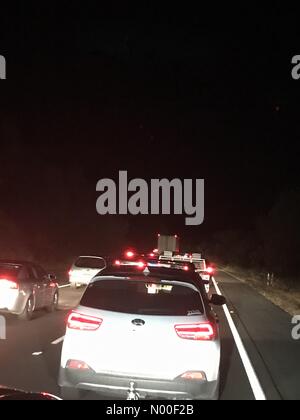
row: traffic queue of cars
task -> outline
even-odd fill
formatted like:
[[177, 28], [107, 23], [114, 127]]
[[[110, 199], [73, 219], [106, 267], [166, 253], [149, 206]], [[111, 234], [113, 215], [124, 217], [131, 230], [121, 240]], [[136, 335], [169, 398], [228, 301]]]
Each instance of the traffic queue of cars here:
[[166, 260], [160, 261], [152, 257], [148, 260], [132, 253], [125, 258], [117, 259], [91, 279], [78, 306], [70, 314], [67, 321], [67, 327], [62, 351], [59, 382], [63, 399], [79, 399], [88, 391], [100, 392], [107, 396], [134, 400], [143, 399], [217, 399], [219, 395], [220, 373], [220, 340], [218, 324], [212, 305], [222, 305], [226, 302], [222, 296], [213, 295], [209, 298], [204, 286], [192, 263]]
[[[92, 256], [82, 256], [76, 259], [69, 273], [69, 280], [72, 287], [86, 286], [79, 304], [68, 316], [60, 363], [59, 382], [62, 399], [80, 399], [88, 391], [95, 391], [106, 396], [135, 400], [142, 399], [219, 399], [221, 349], [218, 320], [213, 309], [214, 305], [225, 305], [225, 298], [208, 292], [209, 279], [203, 279], [202, 275], [212, 274], [196, 255], [165, 255], [161, 258], [155, 255], [138, 255], [128, 250], [124, 256], [113, 260]], [[0, 310], [18, 315], [21, 319], [30, 320], [35, 310], [42, 308], [52, 312], [57, 308], [59, 288], [54, 275], [47, 274], [45, 270], [37, 264], [21, 261], [0, 261]]]
[[[159, 256], [154, 253], [146, 254], [138, 254], [131, 250], [127, 250], [120, 259], [116, 259], [115, 261], [124, 265], [136, 265], [136, 263], [143, 265], [146, 261], [149, 266], [159, 266], [169, 268], [180, 268], [184, 270], [192, 270], [199, 274], [200, 279], [202, 280], [206, 291], [208, 294], [212, 283], [212, 279], [215, 269], [210, 265], [208, 265], [206, 260], [199, 253], [187, 254], [182, 254], [165, 251]], [[87, 286], [93, 277], [106, 268], [107, 264], [112, 260], [98, 256], [79, 256], [72, 265], [69, 271], [69, 280], [71, 288], [78, 288], [82, 286]]]
[[[214, 274], [215, 270], [212, 265], [207, 264], [207, 261], [198, 253], [194, 253], [190, 254], [186, 253], [182, 254], [169, 252], [170, 251], [166, 251], [157, 257], [160, 262], [166, 262], [187, 264], [189, 263], [193, 264], [191, 269], [198, 273], [205, 287], [206, 292], [209, 294], [212, 283], [212, 278]], [[186, 270], [188, 266], [186, 264], [185, 268]]]

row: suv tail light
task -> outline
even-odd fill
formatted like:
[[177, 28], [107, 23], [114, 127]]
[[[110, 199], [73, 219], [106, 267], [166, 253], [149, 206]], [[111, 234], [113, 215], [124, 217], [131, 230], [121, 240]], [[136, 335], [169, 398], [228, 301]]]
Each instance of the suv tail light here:
[[206, 273], [211, 274], [213, 274], [214, 270], [212, 267], [207, 267], [206, 272]]
[[86, 370], [91, 370], [91, 369], [86, 363], [82, 361], [74, 360], [71, 359], [70, 361], [69, 359], [66, 365], [66, 368], [78, 370], [83, 370], [88, 371]]
[[194, 324], [178, 324], [174, 327], [177, 334], [180, 338], [185, 339], [193, 340], [210, 341], [214, 339], [215, 335], [214, 329], [212, 324], [210, 323], [196, 323]]
[[98, 330], [101, 325], [103, 321], [101, 318], [94, 317], [82, 314], [79, 313], [74, 311], [69, 316], [67, 322], [67, 326], [69, 329], [85, 331], [94, 331]]
[[188, 371], [181, 375], [180, 378], [188, 380], [197, 380], [204, 381], [206, 380], [206, 376], [204, 372], [198, 371]]
[[14, 290], [18, 290], [19, 288], [19, 287], [18, 283], [12, 280], [4, 279], [0, 279], [0, 287], [2, 288]]

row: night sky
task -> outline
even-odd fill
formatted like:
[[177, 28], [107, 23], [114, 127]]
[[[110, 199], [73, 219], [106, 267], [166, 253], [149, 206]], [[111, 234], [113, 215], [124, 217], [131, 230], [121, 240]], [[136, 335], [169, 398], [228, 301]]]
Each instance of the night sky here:
[[[70, 255], [85, 252], [106, 252], [128, 243], [145, 248], [154, 246], [156, 232], [177, 233], [188, 243], [196, 244], [222, 230], [231, 229], [246, 231], [253, 228], [259, 218], [265, 216], [283, 192], [299, 188], [299, 158], [298, 147], [300, 128], [300, 81], [291, 79], [292, 57], [300, 52], [298, 27], [295, 10], [285, 10], [277, 2], [270, 8], [247, 7], [224, 11], [173, 10], [167, 14], [146, 7], [131, 13], [123, 7], [118, 16], [87, 6], [70, 6], [66, 15], [60, 6], [20, 6], [1, 14], [0, 53], [7, 59], [7, 80], [0, 80], [0, 179], [2, 232], [27, 249], [42, 243], [41, 251], [50, 254], [63, 247]], [[100, 216], [96, 214], [96, 182], [102, 178], [116, 178], [119, 170], [128, 170], [129, 178], [205, 178], [205, 223], [198, 227], [184, 227], [184, 217], [140, 216], [136, 217]]]

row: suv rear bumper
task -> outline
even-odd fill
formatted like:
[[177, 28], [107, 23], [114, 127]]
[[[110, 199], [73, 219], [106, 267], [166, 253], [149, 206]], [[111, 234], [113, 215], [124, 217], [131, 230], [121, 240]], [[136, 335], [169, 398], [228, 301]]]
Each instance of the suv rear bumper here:
[[[219, 381], [210, 382], [206, 381], [186, 380], [182, 379], [168, 380], [164, 380], [144, 378], [139, 378], [111, 375], [82, 371], [66, 369], [61, 368], [59, 376], [59, 386], [66, 388], [75, 388], [81, 390], [93, 391], [101, 393], [111, 397], [118, 397], [127, 399], [130, 388], [134, 389], [140, 399], [192, 399], [215, 400], [219, 398]], [[134, 385], [131, 387], [131, 382]]]

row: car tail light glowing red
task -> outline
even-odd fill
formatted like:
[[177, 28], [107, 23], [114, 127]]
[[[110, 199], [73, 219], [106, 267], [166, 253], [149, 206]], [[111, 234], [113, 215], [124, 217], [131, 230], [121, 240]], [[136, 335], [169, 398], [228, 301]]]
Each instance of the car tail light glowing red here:
[[146, 265], [143, 261], [139, 261], [137, 264], [137, 267], [141, 269], [145, 268], [146, 266]]
[[76, 360], [68, 360], [66, 367], [70, 369], [85, 370], [91, 370], [91, 368], [84, 362]]
[[134, 256], [134, 252], [132, 251], [127, 251], [125, 254], [127, 258], [133, 258]]
[[77, 312], [73, 311], [69, 316], [67, 322], [67, 326], [69, 329], [85, 331], [94, 331], [98, 330], [101, 325], [103, 321], [101, 318], [99, 318], [87, 315], [81, 314]]
[[194, 340], [209, 341], [214, 339], [215, 335], [213, 326], [209, 323], [196, 323], [194, 324], [179, 324], [175, 325], [175, 330], [177, 334], [180, 338], [192, 340]]
[[214, 270], [212, 267], [208, 267], [207, 266], [206, 271], [208, 274], [213, 274]]
[[188, 269], [190, 268], [186, 265], [182, 268], [186, 271], [190, 270]]
[[182, 379], [193, 380], [206, 380], [206, 376], [204, 372], [196, 371], [190, 371], [186, 372], [182, 375], [181, 376]]
[[5, 279], [0, 279], [0, 287], [2, 288], [14, 290], [18, 290], [19, 288], [19, 287], [18, 283], [13, 280]]
[[114, 265], [118, 265], [117, 266], [121, 265], [121, 262], [118, 260], [117, 259], [114, 263]]

